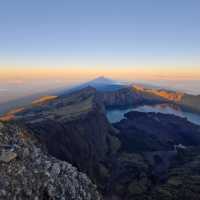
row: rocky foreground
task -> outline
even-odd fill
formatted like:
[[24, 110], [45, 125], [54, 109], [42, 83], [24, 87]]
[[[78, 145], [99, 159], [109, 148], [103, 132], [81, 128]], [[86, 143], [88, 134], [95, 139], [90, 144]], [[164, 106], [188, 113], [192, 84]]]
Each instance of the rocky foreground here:
[[47, 154], [44, 148], [39, 143], [36, 138], [23, 129], [15, 125], [0, 123], [0, 199], [9, 200], [21, 200], [19, 199], [27, 200], [31, 199], [36, 200], [57, 200], [55, 199], [64, 200], [96, 200], [101, 199], [97, 191], [95, 186], [86, 175], [78, 171], [77, 169], [67, 162], [61, 161]]

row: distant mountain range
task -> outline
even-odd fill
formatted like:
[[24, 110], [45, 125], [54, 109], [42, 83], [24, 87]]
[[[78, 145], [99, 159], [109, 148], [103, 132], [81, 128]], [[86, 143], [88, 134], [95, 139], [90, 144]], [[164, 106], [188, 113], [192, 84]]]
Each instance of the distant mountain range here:
[[15, 100], [11, 100], [7, 102], [3, 103], [0, 104], [0, 115], [1, 115], [6, 112], [7, 112], [12, 109], [15, 109], [22, 106], [26, 106], [30, 104], [31, 104], [31, 102], [36, 100], [45, 96], [57, 96], [66, 95], [78, 90], [82, 89], [88, 86], [94, 87], [95, 88], [100, 91], [114, 91], [122, 88], [126, 86], [119, 83], [118, 82], [102, 76], [97, 78], [82, 84], [72, 87], [68, 87], [51, 91], [43, 92], [45, 93], [40, 93], [25, 97], [20, 98]]
[[89, 86], [94, 88], [100, 92], [110, 92], [109, 95], [113, 95], [113, 98], [115, 98], [114, 96], [118, 95], [118, 99], [126, 94], [126, 102], [123, 104], [133, 104], [140, 99], [140, 101], [144, 100], [148, 100], [154, 99], [152, 100], [169, 101], [178, 104], [194, 112], [200, 112], [200, 95], [192, 95], [180, 92], [172, 91], [166, 89], [162, 89], [156, 86], [145, 84], [137, 83], [123, 84], [119, 82], [102, 76], [85, 83], [79, 85], [71, 88], [63, 89], [55, 91], [50, 91], [45, 94], [38, 94], [31, 96], [26, 97], [16, 100], [7, 102], [7, 103], [0, 104], [0, 114], [3, 114], [11, 109], [15, 109], [19, 107], [23, 107], [29, 105], [33, 101], [37, 101], [38, 98], [45, 98], [45, 96], [65, 96], [76, 91], [83, 89]]

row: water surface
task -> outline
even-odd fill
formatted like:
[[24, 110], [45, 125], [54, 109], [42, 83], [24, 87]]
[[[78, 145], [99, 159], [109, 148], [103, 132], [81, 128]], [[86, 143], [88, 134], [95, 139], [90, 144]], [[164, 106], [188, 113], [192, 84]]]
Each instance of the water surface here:
[[124, 118], [124, 114], [129, 112], [132, 111], [138, 111], [147, 113], [150, 112], [160, 113], [167, 114], [173, 114], [177, 116], [187, 118], [188, 120], [189, 121], [198, 125], [200, 125], [200, 114], [198, 114], [183, 110], [183, 109], [178, 106], [170, 104], [158, 104], [154, 105], [145, 105], [136, 107], [120, 109], [115, 109], [107, 110], [107, 117], [110, 122], [113, 123], [117, 122]]

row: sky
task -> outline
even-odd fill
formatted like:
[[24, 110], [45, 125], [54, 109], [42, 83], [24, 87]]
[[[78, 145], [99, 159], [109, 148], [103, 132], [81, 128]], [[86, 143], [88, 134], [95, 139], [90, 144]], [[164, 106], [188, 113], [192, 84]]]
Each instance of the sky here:
[[[5, 0], [7, 1], [0, 1], [0, 95], [5, 95], [5, 92], [16, 85], [21, 89], [22, 84], [30, 84], [34, 92], [42, 88], [46, 90], [52, 87], [59, 87], [66, 84], [68, 85], [86, 80], [102, 75], [121, 80], [135, 80], [150, 81], [159, 83], [165, 81], [171, 84], [171, 80], [176, 83], [184, 82], [184, 86], [189, 87], [186, 89], [192, 89], [191, 81], [197, 83], [200, 79], [200, 11], [200, 0], [104, 0], [75, 0], [71, 1], [67, 0]], [[39, 83], [46, 86], [39, 87]]]

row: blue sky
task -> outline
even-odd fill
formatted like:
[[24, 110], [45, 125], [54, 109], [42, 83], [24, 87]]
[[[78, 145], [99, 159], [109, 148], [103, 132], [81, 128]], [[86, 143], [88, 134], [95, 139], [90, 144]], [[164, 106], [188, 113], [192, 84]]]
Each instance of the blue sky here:
[[120, 64], [145, 63], [147, 68], [149, 63], [153, 63], [159, 61], [160, 63], [171, 62], [179, 63], [190, 62], [190, 63], [197, 62], [200, 54], [200, 11], [200, 0], [126, 0], [122, 1], [116, 0], [75, 0], [71, 1], [65, 0], [7, 0], [0, 2], [0, 63], [19, 64], [23, 63], [36, 64], [44, 63], [47, 65], [52, 64], [78, 64], [82, 65], [107, 63], [115, 65]]
[[0, 102], [9, 100], [58, 87], [64, 87], [78, 82], [82, 82], [96, 77], [102, 75], [116, 79], [133, 81], [140, 80], [158, 84], [173, 88], [177, 88], [192, 93], [199, 94], [200, 68], [200, 1], [194, 0], [77, 0], [0, 0]]

